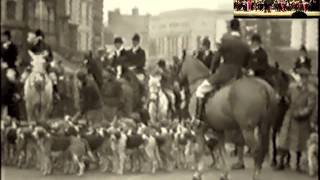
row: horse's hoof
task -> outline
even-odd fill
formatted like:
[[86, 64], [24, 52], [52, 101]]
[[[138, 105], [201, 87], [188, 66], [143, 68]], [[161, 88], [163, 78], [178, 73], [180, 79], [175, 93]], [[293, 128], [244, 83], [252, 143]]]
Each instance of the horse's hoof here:
[[192, 180], [202, 180], [201, 176], [198, 177], [194, 176], [193, 176]]
[[192, 180], [202, 180], [202, 178], [200, 174], [196, 173], [195, 173], [192, 178]]
[[271, 161], [270, 167], [273, 168], [277, 166], [277, 163], [273, 161], [272, 163]]
[[275, 166], [273, 169], [277, 171], [281, 171], [285, 169], [285, 166], [282, 164]]
[[245, 165], [242, 163], [236, 162], [238, 163], [233, 164], [231, 167], [231, 169], [236, 170], [240, 170], [245, 169]]
[[231, 180], [228, 178], [229, 177], [224, 175], [220, 177], [220, 180]]

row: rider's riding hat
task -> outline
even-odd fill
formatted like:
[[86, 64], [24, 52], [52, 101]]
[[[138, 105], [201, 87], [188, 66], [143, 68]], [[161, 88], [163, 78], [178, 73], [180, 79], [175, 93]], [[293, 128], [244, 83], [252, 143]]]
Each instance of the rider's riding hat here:
[[166, 65], [165, 61], [162, 59], [160, 59], [157, 64], [159, 65], [157, 66], [163, 67], [167, 66]]
[[263, 41], [261, 41], [261, 36], [258, 34], [253, 34], [251, 38], [251, 41], [254, 42], [258, 42], [259, 44]]
[[231, 30], [238, 31], [240, 31], [240, 21], [237, 19], [232, 19], [230, 22], [230, 26]]
[[8, 37], [9, 41], [11, 38], [11, 32], [8, 30], [7, 30], [3, 32], [3, 35]]
[[36, 37], [40, 37], [45, 38], [43, 31], [39, 29], [38, 28], [35, 32]]
[[209, 37], [205, 37], [202, 42], [202, 45], [207, 47], [210, 48], [210, 44], [211, 44], [209, 39], [207, 38]]
[[114, 40], [114, 44], [118, 43], [123, 44], [123, 41], [121, 37], [116, 37]]
[[140, 42], [140, 38], [139, 34], [135, 33], [133, 37], [132, 38], [133, 41], [137, 41]]

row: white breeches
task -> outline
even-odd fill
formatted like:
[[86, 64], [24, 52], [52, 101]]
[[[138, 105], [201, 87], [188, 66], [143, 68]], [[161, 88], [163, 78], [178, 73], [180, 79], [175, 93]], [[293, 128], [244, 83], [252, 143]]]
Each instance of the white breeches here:
[[200, 98], [204, 98], [205, 94], [206, 94], [211, 91], [212, 91], [213, 87], [207, 79], [205, 80], [200, 84], [196, 90], [196, 97]]

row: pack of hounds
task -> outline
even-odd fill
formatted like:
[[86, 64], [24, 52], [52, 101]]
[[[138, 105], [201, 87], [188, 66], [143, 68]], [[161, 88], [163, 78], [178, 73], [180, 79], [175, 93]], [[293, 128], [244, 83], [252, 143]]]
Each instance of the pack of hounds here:
[[[197, 146], [200, 146], [197, 142], [193, 124], [189, 121], [174, 121], [170, 123], [156, 124], [147, 126], [142, 123], [137, 123], [132, 119], [125, 118], [116, 120], [109, 124], [96, 128], [91, 127], [84, 121], [73, 122], [69, 116], [64, 116], [66, 118], [45, 123], [20, 123], [9, 117], [4, 118], [1, 122], [1, 147], [2, 165], [7, 165], [16, 166], [19, 168], [35, 168], [41, 171], [44, 175], [48, 175], [58, 171], [68, 174], [74, 174], [81, 176], [90, 169], [95, 168], [99, 168], [103, 173], [108, 172], [122, 175], [126, 172], [155, 173], [160, 170], [171, 171], [175, 169], [194, 169], [196, 165], [194, 161]], [[307, 160], [307, 170], [310, 176], [316, 176], [318, 167], [318, 133], [312, 133], [308, 141]], [[218, 141], [212, 132], [207, 132], [204, 138], [207, 143], [207, 154], [215, 152]], [[218, 162], [219, 158], [217, 156], [214, 160]]]
[[[58, 171], [68, 174], [76, 174], [80, 176], [87, 170], [94, 168], [99, 168], [103, 172], [111, 172], [119, 174], [126, 172], [136, 172], [155, 173], [160, 170], [171, 171], [175, 169], [194, 169], [196, 165], [194, 162], [194, 150], [197, 146], [195, 139], [196, 135], [193, 130], [192, 123], [175, 121], [168, 123], [149, 125], [147, 126], [142, 123], [135, 123], [134, 120], [125, 118], [116, 120], [109, 124], [96, 128], [91, 127], [83, 119], [74, 123], [68, 115], [63, 119], [41, 123], [20, 123], [10, 118], [4, 118], [1, 122], [1, 145], [2, 161], [2, 165], [16, 166], [20, 168], [35, 168], [41, 171], [44, 175], [48, 175]], [[205, 137], [212, 145], [208, 147], [214, 147], [218, 141], [214, 139], [216, 137], [207, 133]]]

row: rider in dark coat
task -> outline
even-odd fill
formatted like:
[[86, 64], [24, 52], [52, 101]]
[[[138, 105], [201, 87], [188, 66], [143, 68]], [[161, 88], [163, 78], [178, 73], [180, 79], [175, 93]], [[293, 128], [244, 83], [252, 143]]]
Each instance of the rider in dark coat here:
[[17, 60], [18, 52], [17, 46], [11, 41], [11, 35], [10, 31], [5, 31], [2, 38], [3, 42], [1, 42], [1, 58], [3, 62], [7, 64], [8, 68], [10, 68], [16, 70], [16, 64]]
[[201, 49], [198, 54], [197, 59], [198, 59], [204, 63], [206, 65], [208, 69], [210, 69], [213, 59], [214, 55], [212, 51], [210, 50], [210, 46], [211, 44], [209, 39], [208, 38], [204, 38], [203, 40]]
[[145, 52], [140, 46], [140, 36], [137, 34], [135, 34], [132, 39], [132, 42], [133, 46], [131, 50], [130, 48], [129, 54], [128, 65], [130, 70], [134, 72], [136, 76], [140, 83], [139, 82], [140, 91], [144, 96], [145, 92], [144, 84], [145, 78], [145, 73], [144, 69], [146, 61], [146, 56]]
[[123, 47], [123, 41], [121, 37], [117, 37], [114, 39], [114, 43], [116, 50], [115, 48], [114, 54], [111, 60], [111, 65], [117, 73], [117, 78], [121, 78], [119, 77], [122, 76], [127, 67], [129, 53]]
[[92, 57], [92, 53], [90, 53], [85, 56], [85, 63], [87, 67], [88, 73], [92, 75], [98, 86], [100, 90], [101, 90], [103, 82], [102, 73], [103, 69], [102, 62], [97, 59]]
[[261, 39], [260, 35], [256, 34], [254, 34], [251, 38], [251, 46], [253, 53], [252, 57], [249, 62], [248, 67], [248, 68], [253, 71], [249, 71], [249, 73], [253, 73], [255, 76], [259, 77], [268, 81], [266, 76], [268, 75], [266, 74], [269, 68], [268, 57], [268, 56], [265, 50], [261, 46]]
[[128, 62], [129, 68], [135, 72], [137, 74], [144, 74], [144, 68], [146, 60], [146, 58], [145, 51], [141, 48], [139, 44], [140, 42], [140, 36], [137, 34], [135, 34], [132, 39], [132, 43], [133, 45], [132, 50], [131, 48], [129, 52], [130, 54], [130, 58]]
[[240, 33], [240, 24], [239, 20], [235, 19], [231, 21], [230, 25], [231, 27], [231, 32], [223, 36], [221, 41], [221, 45], [218, 51], [219, 56], [220, 60], [220, 64], [215, 73], [211, 75], [208, 79], [204, 80], [202, 84], [197, 88], [196, 93], [197, 98], [196, 119], [200, 119], [202, 112], [203, 106], [204, 104], [203, 99], [208, 92], [217, 90], [217, 89], [231, 80], [237, 78], [241, 75], [242, 68], [247, 66], [248, 62], [252, 55], [251, 51], [249, 47], [246, 43], [241, 40]]

